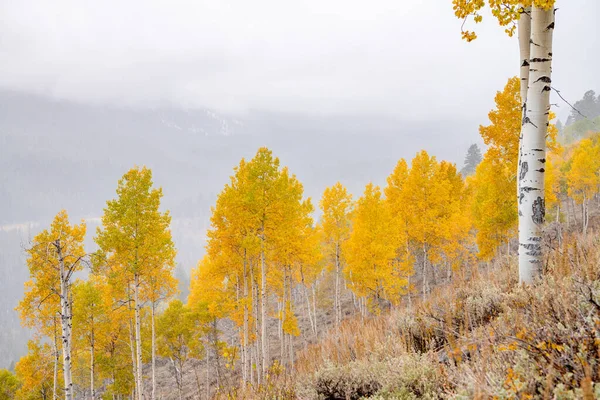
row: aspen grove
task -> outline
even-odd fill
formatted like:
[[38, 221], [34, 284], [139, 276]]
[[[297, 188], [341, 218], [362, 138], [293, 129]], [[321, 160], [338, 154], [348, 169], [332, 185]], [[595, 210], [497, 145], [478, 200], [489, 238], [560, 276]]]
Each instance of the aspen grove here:
[[[86, 221], [73, 225], [66, 210], [58, 210], [51, 224], [33, 237], [26, 249], [28, 280], [17, 309], [23, 326], [33, 331], [26, 353], [10, 371], [0, 371], [0, 399], [110, 399], [117, 400], [271, 398], [281, 399], [444, 398], [592, 398], [600, 396], [600, 333], [598, 219], [600, 212], [600, 132], [589, 130], [576, 140], [566, 139], [550, 106], [552, 86], [552, 47], [556, 12], [554, 0], [452, 0], [455, 15], [465, 23], [481, 23], [486, 6], [509, 36], [518, 35], [518, 73], [496, 92], [487, 123], [478, 128], [485, 150], [473, 143], [463, 169], [424, 150], [389, 165], [389, 176], [379, 176], [356, 194], [344, 179], [321, 186], [318, 199], [309, 198], [301, 181], [270, 148], [260, 147], [251, 158], [242, 158], [215, 197], [206, 229], [203, 256], [191, 270], [188, 297], [182, 295], [175, 273], [177, 250], [170, 211], [164, 209], [162, 188], [155, 185], [152, 169], [135, 165], [116, 182], [115, 198], [107, 200], [97, 229], [88, 243]], [[478, 38], [475, 32], [463, 28], [462, 37], [469, 42]]]

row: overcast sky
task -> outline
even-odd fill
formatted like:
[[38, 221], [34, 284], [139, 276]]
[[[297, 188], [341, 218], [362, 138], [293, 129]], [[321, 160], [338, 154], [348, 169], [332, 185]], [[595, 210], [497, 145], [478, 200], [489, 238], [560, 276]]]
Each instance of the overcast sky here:
[[[146, 106], [169, 103], [212, 108], [223, 111], [243, 112], [254, 109], [291, 112], [384, 114], [404, 119], [444, 118], [481, 119], [493, 105], [493, 96], [518, 69], [517, 39], [509, 39], [490, 16], [476, 27], [480, 38], [472, 44], [460, 40], [460, 22], [454, 17], [450, 0], [203, 0], [51, 1], [0, 0], [0, 87], [80, 101]], [[600, 89], [599, 0], [558, 0], [557, 28], [555, 32], [554, 85], [574, 102], [588, 89]], [[562, 105], [558, 114], [565, 115], [567, 107]]]

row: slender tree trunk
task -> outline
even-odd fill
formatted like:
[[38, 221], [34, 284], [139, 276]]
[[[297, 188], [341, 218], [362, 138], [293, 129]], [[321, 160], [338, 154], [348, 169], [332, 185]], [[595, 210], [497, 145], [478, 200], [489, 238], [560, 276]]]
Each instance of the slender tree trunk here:
[[315, 327], [315, 337], [318, 337], [318, 328], [317, 311], [316, 302], [317, 304], [316, 285], [317, 283], [316, 280], [312, 287], [313, 297], [313, 312]]
[[57, 400], [58, 376], [58, 365], [59, 361], [58, 340], [58, 335], [56, 325], [56, 317], [53, 318], [54, 326], [54, 341], [53, 345], [54, 349], [54, 363], [53, 386], [53, 397], [52, 395], [53, 400]]
[[66, 268], [62, 252], [62, 246], [59, 239], [55, 244], [59, 260], [60, 276], [60, 294], [61, 316], [61, 332], [62, 338], [63, 360], [64, 390], [65, 400], [71, 400], [73, 397], [73, 387], [71, 377], [71, 338], [72, 316], [70, 304], [69, 281], [69, 272]]
[[588, 208], [588, 201], [585, 195], [584, 196], [584, 197], [582, 205], [582, 217], [583, 233], [585, 237], [587, 235], [588, 223], [589, 219]]
[[342, 315], [341, 304], [341, 280], [340, 273], [341, 275], [340, 266], [340, 247], [338, 243], [336, 243], [335, 268], [335, 299], [334, 306], [336, 330], [339, 334], [339, 329], [341, 322]]
[[311, 326], [311, 330], [316, 336], [316, 331], [315, 324], [313, 320], [312, 309], [310, 296], [307, 285], [304, 285], [304, 290], [309, 321]]
[[[95, 400], [96, 395], [95, 390], [95, 332], [92, 324], [91, 336], [90, 345], [90, 378], [91, 400]], [[92, 318], [92, 323], [93, 325], [93, 316]]]
[[152, 386], [151, 399], [154, 400], [156, 393], [156, 377], [155, 373], [156, 365], [156, 349], [155, 326], [155, 303], [156, 302], [152, 301], [151, 308], [151, 336], [152, 334], [151, 341], [151, 352], [152, 352], [151, 356], [152, 360], [151, 359], [152, 377]]
[[210, 398], [210, 373], [209, 356], [208, 351], [207, 349], [206, 358], [206, 399], [209, 400]]
[[260, 295], [261, 303], [261, 318], [262, 362], [262, 375], [265, 376], [267, 372], [268, 360], [268, 354], [267, 343], [268, 339], [267, 334], [267, 317], [266, 313], [267, 309], [266, 298], [266, 292], [267, 288], [266, 277], [265, 251], [264, 246], [264, 231], [261, 240], [261, 291]]
[[253, 348], [254, 348], [255, 366], [251, 369], [251, 373], [255, 373], [256, 377], [257, 384], [260, 385], [262, 380], [261, 379], [261, 370], [262, 372], [261, 363], [260, 351], [261, 347], [260, 324], [259, 301], [259, 293], [258, 284], [255, 279], [254, 274], [254, 267], [250, 268], [252, 291], [252, 306], [254, 318], [254, 333], [256, 339]]
[[144, 400], [143, 393], [143, 385], [142, 372], [143, 366], [142, 359], [141, 336], [141, 323], [140, 312], [141, 306], [139, 298], [139, 288], [140, 284], [139, 279], [139, 275], [136, 273], [134, 276], [134, 299], [135, 321], [135, 341], [136, 349], [137, 371], [136, 382], [137, 390], [137, 394], [138, 400]]
[[534, 6], [532, 10], [530, 68], [529, 85], [525, 104], [522, 130], [521, 163], [519, 178], [519, 270], [520, 282], [531, 283], [541, 275], [543, 262], [542, 241], [542, 228], [545, 217], [545, 208], [544, 185], [546, 154], [546, 138], [550, 108], [549, 99], [551, 88], [552, 35], [554, 30], [554, 9], [547, 10]]
[[285, 346], [285, 336], [284, 323], [286, 316], [286, 295], [287, 273], [287, 269], [284, 265], [283, 289], [283, 294], [281, 304], [280, 334], [280, 355], [281, 363], [284, 364]]
[[132, 361], [132, 367], [133, 377], [136, 384], [134, 384], [133, 389], [134, 391], [133, 396], [134, 400], [137, 396], [137, 381], [136, 381], [138, 368], [137, 359], [135, 353], [135, 346], [134, 329], [133, 325], [134, 323], [131, 317], [131, 309], [129, 305], [129, 336], [130, 346]]
[[429, 292], [428, 271], [428, 253], [426, 245], [423, 245], [423, 267], [422, 272], [423, 278], [422, 276], [423, 281], [422, 286], [422, 295], [423, 299], [425, 298], [427, 293]]
[[247, 299], [248, 301], [248, 291], [247, 270], [246, 255], [244, 252], [244, 319], [243, 328], [242, 351], [243, 358], [242, 367], [243, 371], [242, 375], [244, 384], [248, 382], [248, 370], [251, 365], [248, 355], [248, 346], [249, 324], [249, 317]]

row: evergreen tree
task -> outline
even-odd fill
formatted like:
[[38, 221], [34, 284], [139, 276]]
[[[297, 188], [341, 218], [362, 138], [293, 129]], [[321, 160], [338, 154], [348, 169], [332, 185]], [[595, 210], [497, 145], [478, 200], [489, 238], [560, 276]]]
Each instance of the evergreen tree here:
[[588, 90], [584, 95], [582, 99], [574, 103], [574, 108], [576, 109], [572, 109], [570, 115], [568, 119], [567, 124], [568, 125], [575, 123], [586, 118], [590, 119], [594, 119], [595, 117], [600, 116], [600, 96], [596, 96], [595, 90]]
[[482, 160], [482, 154], [480, 149], [477, 144], [472, 144], [469, 148], [465, 157], [463, 169], [461, 171], [461, 175], [464, 177], [469, 176], [474, 174], [477, 167]]

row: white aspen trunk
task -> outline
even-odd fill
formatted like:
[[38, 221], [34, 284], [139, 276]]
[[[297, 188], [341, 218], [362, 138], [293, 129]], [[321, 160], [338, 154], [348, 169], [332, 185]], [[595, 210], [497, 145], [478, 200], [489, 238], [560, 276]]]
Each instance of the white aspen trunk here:
[[129, 305], [129, 312], [130, 310], [129, 319], [129, 334], [130, 346], [132, 361], [132, 366], [133, 378], [136, 383], [133, 387], [134, 392], [133, 397], [135, 400], [137, 391], [136, 389], [137, 383], [136, 379], [138, 366], [137, 363], [137, 359], [135, 355], [135, 348], [134, 343], [135, 341], [134, 336], [134, 332], [133, 321], [131, 318], [131, 309]]
[[334, 306], [336, 331], [339, 333], [339, 329], [341, 322], [342, 313], [341, 308], [341, 294], [340, 296], [341, 291], [340, 270], [340, 248], [339, 243], [336, 243], [335, 268], [335, 299]]
[[[289, 362], [290, 368], [293, 368], [294, 364], [293, 343], [293, 335], [289, 334], [288, 337], [288, 341], [290, 349], [289, 358]], [[292, 281], [291, 270], [290, 269], [289, 283], [288, 288], [289, 286], [289, 302], [291, 310], [289, 311], [293, 312], [292, 305], [293, 305], [293, 301], [292, 296], [293, 298], [293, 285]]]
[[95, 400], [95, 391], [94, 372], [94, 366], [95, 362], [94, 357], [94, 348], [92, 344], [90, 351], [90, 382], [91, 400]]
[[258, 285], [254, 277], [254, 268], [250, 268], [252, 291], [252, 306], [254, 318], [254, 332], [256, 340], [253, 347], [254, 351], [255, 368], [251, 368], [251, 373], [256, 375], [256, 380], [258, 385], [262, 384], [261, 383], [261, 375], [260, 371], [262, 371], [260, 363], [261, 356], [260, 358], [261, 339], [259, 329], [260, 319], [258, 299], [259, 295]]
[[90, 346], [90, 378], [91, 400], [95, 400], [96, 395], [95, 390], [95, 335], [93, 317], [92, 315], [92, 322]]
[[206, 399], [209, 400], [210, 398], [210, 370], [208, 348], [208, 344], [207, 342], [206, 362]]
[[53, 318], [54, 324], [54, 363], [53, 386], [53, 400], [57, 400], [58, 376], [58, 370], [59, 354], [57, 340], [58, 342], [58, 335], [56, 327], [56, 317]]
[[423, 274], [422, 281], [423, 279], [422, 286], [422, 295], [423, 299], [425, 298], [427, 293], [429, 292], [428, 271], [427, 267], [428, 265], [428, 252], [426, 246], [427, 245], [423, 245], [423, 263], [422, 276]]
[[60, 240], [57, 240], [55, 244], [59, 260], [60, 286], [61, 325], [63, 360], [64, 390], [65, 400], [71, 400], [73, 397], [73, 387], [71, 377], [71, 331], [72, 321], [71, 308], [69, 302], [69, 276], [64, 262]]
[[583, 233], [585, 237], [587, 234], [589, 220], [588, 201], [585, 195], [582, 206], [583, 217], [582, 215], [583, 229]]
[[267, 334], [267, 319], [266, 310], [267, 312], [266, 295], [267, 286], [266, 279], [266, 272], [264, 242], [264, 232], [261, 241], [261, 291], [260, 295], [261, 303], [261, 328], [262, 360], [262, 376], [265, 376], [267, 372], [268, 360], [268, 354], [267, 343], [268, 339]]
[[307, 286], [304, 286], [304, 290], [306, 301], [307, 310], [310, 324], [311, 326], [311, 330], [316, 336], [316, 331], [315, 324], [313, 320], [312, 309], [310, 299], [310, 295]]
[[151, 341], [151, 350], [152, 354], [151, 354], [152, 384], [151, 399], [154, 400], [156, 392], [156, 378], [155, 373], [156, 365], [155, 367], [156, 359], [156, 350], [155, 327], [155, 303], [156, 302], [152, 301], [151, 308], [151, 336], [152, 334]]
[[[530, 68], [531, 30], [531, 7], [522, 7], [520, 11], [520, 17], [518, 23], [518, 35], [520, 55], [520, 91], [522, 118], [525, 119], [525, 114], [527, 98], [527, 94], [529, 83]], [[523, 129], [519, 133], [519, 144], [517, 170], [517, 184], [516, 191], [517, 201], [519, 201], [520, 193], [520, 181], [518, 178], [521, 173], [521, 163], [523, 140]]]
[[554, 9], [546, 10], [535, 6], [532, 7], [530, 67], [529, 85], [524, 110], [522, 131], [521, 162], [519, 178], [519, 280], [523, 283], [532, 283], [542, 273], [542, 228], [545, 217], [545, 208], [544, 185], [546, 154], [546, 137], [549, 120], [550, 104], [549, 99], [551, 88], [552, 37], [554, 29]]
[[244, 253], [244, 319], [243, 328], [242, 351], [243, 360], [242, 364], [243, 374], [242, 372], [243, 380], [244, 384], [248, 382], [248, 367], [250, 367], [249, 359], [248, 354], [248, 345], [249, 323], [249, 317], [247, 301], [248, 297], [247, 267], [246, 262], [246, 256]]
[[280, 331], [280, 355], [281, 363], [284, 364], [285, 346], [285, 338], [284, 323], [286, 315], [286, 295], [287, 273], [287, 269], [284, 265], [283, 289], [283, 294], [281, 304], [281, 308]]
[[316, 285], [317, 283], [316, 280], [312, 287], [313, 297], [313, 312], [315, 327], [315, 337], [319, 338], [318, 337], [318, 326], [316, 300]]
[[137, 393], [138, 400], [144, 400], [143, 395], [143, 388], [142, 371], [143, 367], [142, 360], [141, 337], [141, 330], [140, 309], [141, 307], [139, 299], [139, 277], [137, 273], [134, 276], [134, 294], [135, 328], [135, 340], [136, 352], [137, 376], [135, 377], [136, 381]]
[[249, 349], [250, 353], [249, 355], [250, 357], [250, 369], [249, 374], [250, 372], [250, 376], [249, 378], [252, 385], [256, 384], [255, 383], [255, 378], [254, 369], [252, 366], [252, 362], [253, 358], [255, 360], [256, 358], [254, 354], [254, 346], [253, 346]]

